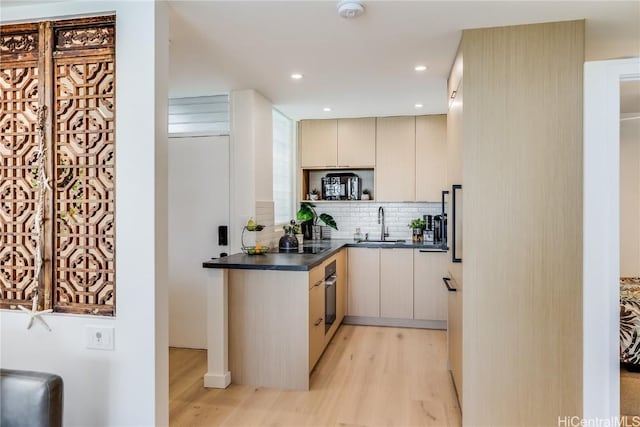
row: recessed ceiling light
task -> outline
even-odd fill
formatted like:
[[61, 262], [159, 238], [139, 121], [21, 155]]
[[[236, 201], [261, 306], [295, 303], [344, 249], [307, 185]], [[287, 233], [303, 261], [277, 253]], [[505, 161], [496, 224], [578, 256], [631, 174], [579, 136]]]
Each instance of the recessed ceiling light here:
[[303, 77], [303, 75], [299, 73], [293, 73], [292, 75], [291, 73], [291, 78], [297, 80], [302, 79]]
[[416, 103], [415, 106], [416, 109], [422, 108], [423, 106], [424, 105], [420, 103]]
[[419, 72], [425, 71], [427, 70], [427, 66], [423, 65], [416, 65], [414, 69]]
[[323, 111], [328, 112], [332, 111], [332, 108], [330, 107], [325, 107], [324, 106]]

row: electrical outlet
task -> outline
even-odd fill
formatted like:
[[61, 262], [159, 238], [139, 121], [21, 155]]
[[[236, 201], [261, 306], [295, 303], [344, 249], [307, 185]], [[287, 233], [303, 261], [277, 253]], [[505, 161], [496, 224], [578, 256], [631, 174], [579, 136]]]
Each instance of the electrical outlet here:
[[88, 349], [109, 350], [114, 350], [114, 327], [109, 327], [90, 325], [86, 325], [85, 329], [86, 335], [86, 346]]

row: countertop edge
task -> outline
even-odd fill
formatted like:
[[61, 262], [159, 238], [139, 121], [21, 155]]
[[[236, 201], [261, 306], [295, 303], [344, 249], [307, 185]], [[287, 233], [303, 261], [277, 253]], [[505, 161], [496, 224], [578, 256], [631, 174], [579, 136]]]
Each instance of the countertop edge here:
[[[272, 263], [266, 264], [254, 263], [261, 260], [262, 255], [255, 255], [235, 254], [230, 257], [221, 258], [203, 262], [201, 267], [211, 269], [228, 269], [251, 270], [282, 271], [308, 271], [321, 264], [328, 258], [345, 248], [371, 248], [394, 249], [409, 249], [420, 250], [423, 252], [444, 253], [449, 249], [445, 247], [430, 246], [401, 242], [393, 244], [386, 243], [366, 242], [357, 243], [352, 241], [325, 241], [330, 243], [330, 248], [325, 251], [318, 254], [282, 254], [274, 253], [269, 255], [278, 255], [291, 256], [296, 258], [287, 258], [288, 261], [294, 260], [298, 263], [287, 263], [283, 258], [279, 264], [277, 260]], [[242, 261], [229, 263], [222, 261], [226, 258], [237, 257], [242, 257]]]

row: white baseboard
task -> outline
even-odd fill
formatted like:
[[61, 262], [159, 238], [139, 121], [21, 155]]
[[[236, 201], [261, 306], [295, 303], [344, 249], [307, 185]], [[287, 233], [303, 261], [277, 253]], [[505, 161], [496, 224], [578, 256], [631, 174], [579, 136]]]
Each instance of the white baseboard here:
[[221, 375], [208, 373], [204, 375], [204, 387], [211, 388], [226, 388], [230, 385], [231, 381], [231, 374], [228, 370], [224, 375]]

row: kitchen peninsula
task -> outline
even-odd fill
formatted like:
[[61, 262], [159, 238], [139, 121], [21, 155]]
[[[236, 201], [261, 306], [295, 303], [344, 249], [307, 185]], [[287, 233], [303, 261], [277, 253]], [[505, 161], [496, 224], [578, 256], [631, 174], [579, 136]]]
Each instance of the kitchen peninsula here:
[[[347, 247], [420, 249], [426, 251], [441, 252], [447, 248], [400, 242], [359, 242], [340, 240], [330, 240], [304, 244], [304, 253], [268, 253], [264, 255], [237, 254], [204, 262], [202, 267], [210, 269], [209, 298], [209, 372], [205, 377], [205, 387], [226, 387], [230, 381], [230, 371], [236, 384], [305, 390], [309, 388], [309, 375], [343, 320], [347, 311]], [[222, 349], [228, 346], [228, 353]]]

